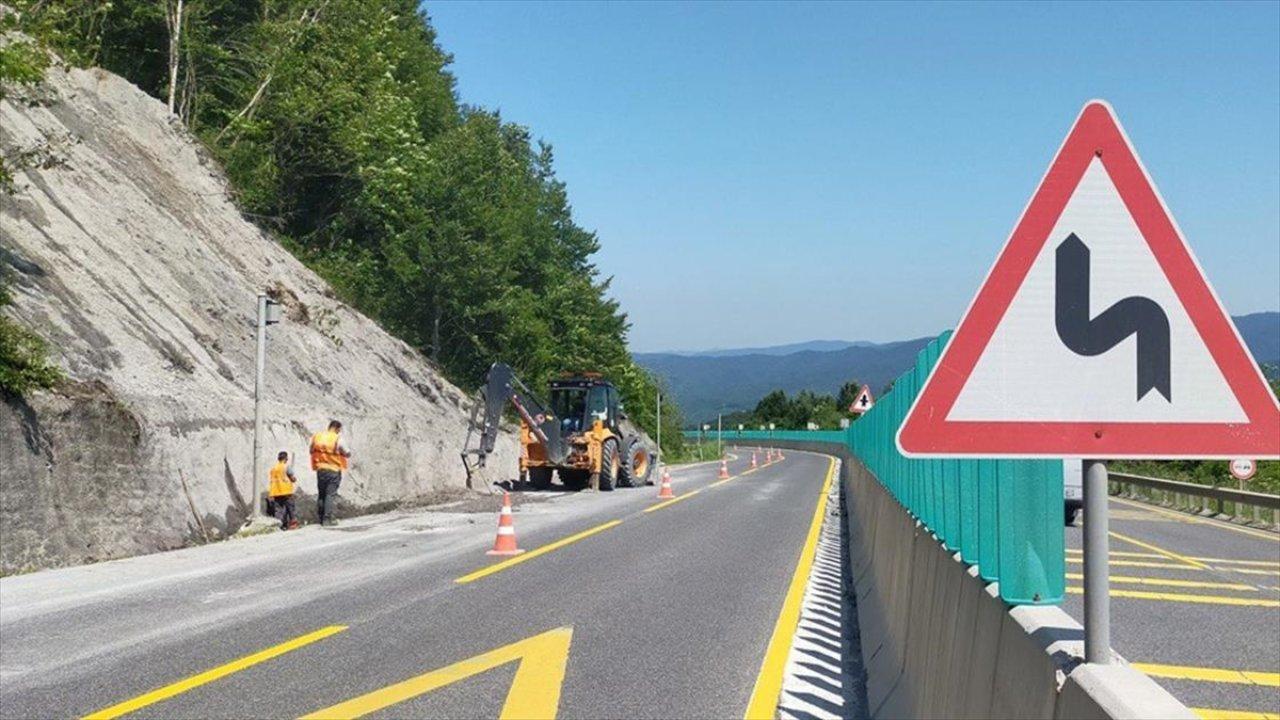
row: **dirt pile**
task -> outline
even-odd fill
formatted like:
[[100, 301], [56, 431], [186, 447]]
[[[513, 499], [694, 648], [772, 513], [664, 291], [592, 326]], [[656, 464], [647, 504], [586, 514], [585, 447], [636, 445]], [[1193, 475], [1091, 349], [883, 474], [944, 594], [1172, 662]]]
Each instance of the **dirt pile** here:
[[[265, 291], [285, 304], [284, 321], [269, 329], [265, 456], [284, 449], [296, 454], [304, 494], [314, 496], [315, 480], [306, 467], [307, 439], [331, 417], [342, 418], [356, 460], [341, 489], [351, 512], [464, 484], [460, 455], [469, 402], [416, 352], [337, 300], [323, 281], [238, 212], [220, 170], [162, 105], [122, 79], [104, 71], [51, 69], [43, 86], [0, 102], [0, 147], [8, 158], [22, 158], [15, 196], [0, 195], [0, 269], [9, 275], [15, 303], [7, 312], [45, 337], [70, 380], [63, 389], [0, 404], [0, 569], [6, 572], [142, 553], [183, 544], [205, 532], [234, 533], [248, 514], [251, 482], [256, 294]], [[489, 467], [513, 475], [518, 448], [513, 436], [504, 436]]]

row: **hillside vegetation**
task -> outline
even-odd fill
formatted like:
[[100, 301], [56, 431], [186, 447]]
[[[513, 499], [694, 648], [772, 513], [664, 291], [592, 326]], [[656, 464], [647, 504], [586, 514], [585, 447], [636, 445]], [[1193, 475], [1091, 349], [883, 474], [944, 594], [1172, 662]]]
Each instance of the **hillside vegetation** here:
[[[607, 294], [609, 282], [592, 262], [600, 239], [574, 221], [565, 186], [554, 176], [552, 148], [491, 110], [463, 105], [457, 95], [449, 57], [414, 0], [95, 0], [15, 0], [16, 15], [6, 21], [74, 65], [97, 66], [121, 75], [163, 102], [224, 166], [242, 211], [328, 280], [342, 297], [434, 360], [448, 377], [464, 387], [477, 387], [490, 363], [505, 359], [535, 388], [560, 371], [600, 370], [621, 386], [632, 419], [654, 431], [654, 378], [634, 363], [626, 347], [628, 318]], [[664, 441], [680, 443], [678, 410], [663, 407]]]

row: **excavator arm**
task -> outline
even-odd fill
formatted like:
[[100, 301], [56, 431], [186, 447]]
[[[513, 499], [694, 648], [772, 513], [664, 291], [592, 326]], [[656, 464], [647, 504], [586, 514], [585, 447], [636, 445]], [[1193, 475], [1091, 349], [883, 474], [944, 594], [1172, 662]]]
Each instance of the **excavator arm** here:
[[[513, 369], [505, 363], [495, 363], [490, 368], [485, 385], [472, 409], [467, 438], [461, 455], [467, 471], [468, 486], [471, 485], [473, 472], [485, 467], [487, 458], [494, 450], [504, 408], [507, 402], [511, 402], [532, 436], [544, 449], [547, 458], [556, 463], [563, 462], [569, 451], [563, 439], [559, 421], [546, 406], [515, 374]], [[476, 439], [473, 448], [473, 435]], [[473, 462], [469, 456], [475, 457]]]

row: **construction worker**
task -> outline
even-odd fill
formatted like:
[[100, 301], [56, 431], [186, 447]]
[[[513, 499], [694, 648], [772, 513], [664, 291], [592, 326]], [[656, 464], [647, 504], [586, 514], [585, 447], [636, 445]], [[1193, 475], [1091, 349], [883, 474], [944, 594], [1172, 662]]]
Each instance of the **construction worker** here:
[[272, 501], [277, 519], [281, 520], [281, 530], [287, 530], [298, 528], [298, 523], [295, 515], [294, 486], [297, 481], [286, 451], [280, 451], [277, 457], [277, 463], [270, 469], [268, 494]]
[[312, 437], [310, 447], [311, 467], [316, 472], [318, 489], [317, 510], [321, 526], [337, 526], [335, 514], [336, 506], [336, 497], [342, 477], [342, 471], [348, 468], [348, 459], [352, 454], [343, 444], [340, 437], [342, 423], [337, 420], [330, 420], [327, 430], [317, 433]]

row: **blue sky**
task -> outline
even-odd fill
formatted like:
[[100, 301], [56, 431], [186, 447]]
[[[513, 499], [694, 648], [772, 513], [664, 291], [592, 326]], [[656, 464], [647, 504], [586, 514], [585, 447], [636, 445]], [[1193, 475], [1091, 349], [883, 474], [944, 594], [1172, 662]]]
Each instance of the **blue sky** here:
[[935, 333], [956, 324], [1084, 101], [1098, 96], [1111, 102], [1222, 300], [1233, 315], [1280, 308], [1280, 3], [986, 5], [450, 2], [425, 4], [444, 48], [452, 54], [462, 101], [495, 109], [552, 144], [579, 223], [600, 233], [599, 265], [632, 321], [631, 346], [638, 351], [764, 345], [820, 338], [895, 340]]

